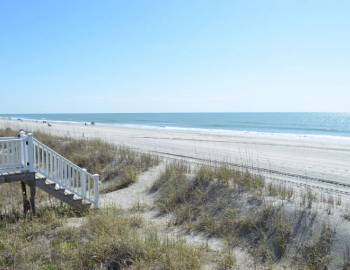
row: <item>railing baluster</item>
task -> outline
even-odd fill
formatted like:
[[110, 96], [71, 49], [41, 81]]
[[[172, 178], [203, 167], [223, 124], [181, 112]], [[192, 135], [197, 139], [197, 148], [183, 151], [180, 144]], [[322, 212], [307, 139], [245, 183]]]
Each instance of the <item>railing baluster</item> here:
[[2, 149], [3, 145], [0, 141], [0, 164], [1, 164], [5, 163], [3, 161], [4, 154]]
[[66, 186], [67, 173], [66, 164], [62, 159], [63, 173], [63, 186]]
[[93, 176], [94, 180], [94, 195], [95, 205], [98, 209], [99, 205], [99, 176], [98, 174], [94, 174]]
[[49, 161], [49, 151], [48, 153], [47, 149], [45, 149], [46, 159], [46, 172], [48, 176], [49, 174], [49, 164], [50, 166]]
[[44, 150], [42, 146], [41, 147], [41, 169], [43, 172], [45, 167], [44, 154]]
[[7, 164], [9, 164], [8, 149], [8, 143], [5, 143], [5, 152], [4, 150], [5, 154], [5, 164], [9, 165]]
[[73, 173], [73, 189], [75, 193], [76, 191], [76, 170], [73, 168], [72, 167]]
[[34, 171], [34, 163], [33, 140], [32, 135], [30, 132], [27, 136], [27, 152], [28, 158], [27, 156], [28, 168], [31, 173], [32, 172]]
[[37, 159], [36, 146], [37, 145], [33, 144], [33, 150], [34, 154], [33, 152], [34, 156], [33, 159], [34, 163], [34, 167], [36, 170], [37, 166]]
[[54, 181], [55, 180], [54, 177], [54, 158], [52, 154], [52, 153], [49, 154], [50, 160], [50, 171], [51, 177]]
[[86, 186], [87, 176], [86, 171], [87, 173], [86, 169], [83, 169], [83, 172], [81, 174], [81, 179], [80, 177], [81, 181], [80, 179], [81, 183], [81, 192], [84, 198], [85, 196], [86, 198]]

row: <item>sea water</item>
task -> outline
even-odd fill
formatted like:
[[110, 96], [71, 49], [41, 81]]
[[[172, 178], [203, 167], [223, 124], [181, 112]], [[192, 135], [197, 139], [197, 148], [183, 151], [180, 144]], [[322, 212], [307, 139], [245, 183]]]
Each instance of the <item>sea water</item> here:
[[244, 131], [274, 133], [301, 134], [325, 135], [350, 137], [350, 113], [96, 113], [88, 113], [68, 114], [63, 113], [61, 114], [12, 114], [0, 115], [2, 117], [16, 119], [24, 119], [41, 121], [44, 120], [50, 121], [88, 123], [94, 122], [98, 125], [115, 125], [143, 127], [151, 128], [180, 129], [196, 129], [212, 131]]

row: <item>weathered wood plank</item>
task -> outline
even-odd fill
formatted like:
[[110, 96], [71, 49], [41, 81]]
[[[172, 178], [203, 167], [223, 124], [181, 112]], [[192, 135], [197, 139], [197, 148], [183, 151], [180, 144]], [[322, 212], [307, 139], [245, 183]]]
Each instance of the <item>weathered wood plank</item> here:
[[29, 173], [19, 173], [4, 175], [0, 175], [0, 184], [9, 183], [11, 183], [21, 181], [30, 181], [33, 179], [35, 179], [35, 173], [31, 173], [27, 172]]

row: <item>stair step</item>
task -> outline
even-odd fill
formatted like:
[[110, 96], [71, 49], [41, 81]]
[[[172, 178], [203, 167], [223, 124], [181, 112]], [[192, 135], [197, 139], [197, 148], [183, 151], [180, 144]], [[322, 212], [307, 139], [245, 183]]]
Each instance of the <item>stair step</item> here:
[[42, 177], [41, 177], [36, 179], [36, 183], [37, 187], [38, 187], [45, 191], [52, 196], [66, 203], [72, 207], [79, 210], [83, 211], [88, 209], [91, 207], [91, 203], [87, 202], [86, 202], [81, 198], [75, 198], [75, 195], [72, 193], [67, 193], [67, 189], [61, 188], [56, 189], [56, 183], [49, 181], [48, 182], [46, 178]]
[[74, 203], [78, 203], [83, 204], [83, 200], [80, 198], [78, 199], [74, 199]]
[[73, 201], [74, 196], [75, 195], [70, 193], [68, 194], [64, 193], [64, 196], [68, 198], [70, 197]]
[[36, 178], [36, 184], [38, 185], [47, 183], [46, 182], [46, 178]]
[[74, 207], [81, 210], [87, 210], [89, 207], [90, 209], [91, 203], [84, 203], [82, 199], [75, 199], [73, 204], [74, 204], [73, 208]]
[[91, 203], [86, 203], [82, 204], [83, 205], [79, 208], [83, 211], [87, 210], [91, 207]]
[[46, 183], [46, 186], [51, 188], [56, 189], [56, 184], [54, 183]]

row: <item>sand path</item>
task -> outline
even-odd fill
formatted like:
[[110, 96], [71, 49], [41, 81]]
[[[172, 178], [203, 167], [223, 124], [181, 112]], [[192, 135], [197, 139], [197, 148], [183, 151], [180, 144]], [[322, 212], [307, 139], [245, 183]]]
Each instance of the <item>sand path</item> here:
[[161, 163], [159, 166], [154, 167], [140, 175], [137, 182], [130, 186], [110, 193], [102, 194], [100, 198], [102, 206], [106, 206], [114, 204], [124, 209], [129, 209], [138, 205], [146, 205], [150, 206], [153, 205], [154, 198], [148, 191], [154, 182], [165, 169], [165, 163]]
[[[154, 207], [155, 195], [149, 193], [149, 189], [165, 169], [167, 161], [163, 161], [160, 165], [154, 167], [140, 175], [137, 182], [126, 188], [105, 194], [101, 194], [101, 205], [104, 206], [113, 205], [121, 208], [125, 210], [130, 210], [134, 211], [138, 210], [146, 223], [157, 228], [157, 230], [164, 239], [169, 238], [181, 238], [194, 245], [207, 247], [210, 251], [218, 252], [222, 251], [225, 247], [223, 240], [212, 238], [208, 238], [203, 235], [193, 233], [189, 234], [180, 227], [169, 226], [173, 215], [167, 215], [159, 216], [159, 212]], [[240, 248], [236, 248], [232, 250], [235, 255], [239, 269], [252, 269], [253, 265], [253, 260], [247, 252]], [[209, 264], [208, 267], [204, 267], [204, 269], [212, 269]]]

